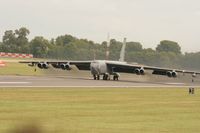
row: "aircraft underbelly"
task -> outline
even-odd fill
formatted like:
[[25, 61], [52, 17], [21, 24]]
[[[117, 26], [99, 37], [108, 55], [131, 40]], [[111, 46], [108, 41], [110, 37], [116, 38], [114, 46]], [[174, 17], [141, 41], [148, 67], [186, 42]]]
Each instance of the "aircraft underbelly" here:
[[106, 65], [105, 67], [103, 66], [102, 68], [101, 66], [99, 70], [101, 75], [102, 74], [108, 73]]
[[103, 74], [108, 73], [107, 68], [107, 66], [105, 62], [100, 62], [99, 65], [99, 70], [100, 74]]

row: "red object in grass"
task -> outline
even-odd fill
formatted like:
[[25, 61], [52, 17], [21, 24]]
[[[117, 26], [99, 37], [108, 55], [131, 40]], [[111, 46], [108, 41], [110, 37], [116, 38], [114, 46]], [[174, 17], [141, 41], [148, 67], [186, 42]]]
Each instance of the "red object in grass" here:
[[6, 66], [5, 62], [0, 60], [0, 67], [5, 67]]

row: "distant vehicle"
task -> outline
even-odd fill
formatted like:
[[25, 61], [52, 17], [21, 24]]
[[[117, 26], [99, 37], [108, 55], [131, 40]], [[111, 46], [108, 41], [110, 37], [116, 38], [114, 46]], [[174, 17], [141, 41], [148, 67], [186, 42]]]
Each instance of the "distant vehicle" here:
[[102, 74], [102, 79], [105, 80], [110, 80], [112, 75], [112, 80], [118, 80], [120, 76], [120, 73], [130, 73], [138, 75], [145, 75], [146, 71], [152, 71], [153, 76], [154, 75], [160, 75], [167, 76], [171, 78], [176, 78], [178, 75], [178, 73], [191, 74], [193, 78], [200, 74], [200, 72], [182, 70], [176, 69], [164, 68], [160, 67], [148, 66], [136, 64], [131, 64], [124, 61], [126, 43], [126, 39], [124, 39], [124, 43], [123, 43], [120, 55], [120, 57], [119, 61], [103, 60], [80, 61], [21, 61], [18, 63], [26, 63], [30, 66], [36, 66], [40, 68], [41, 69], [48, 69], [50, 65], [54, 67], [55, 68], [65, 70], [70, 70], [72, 69], [72, 65], [74, 65], [80, 70], [89, 70], [93, 76], [94, 80], [100, 80]]

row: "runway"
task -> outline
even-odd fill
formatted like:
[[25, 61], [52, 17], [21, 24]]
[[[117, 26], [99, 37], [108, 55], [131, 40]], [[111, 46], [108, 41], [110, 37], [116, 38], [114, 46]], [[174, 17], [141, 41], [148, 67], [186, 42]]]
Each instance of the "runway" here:
[[200, 86], [200, 82], [198, 81], [193, 83], [187, 82], [186, 83], [183, 79], [181, 80], [174, 80], [170, 79], [158, 80], [154, 78], [155, 79], [150, 80], [148, 80], [152, 78], [135, 77], [125, 76], [118, 81], [114, 81], [110, 80], [109, 81], [99, 80], [93, 80], [91, 77], [85, 76], [38, 76], [0, 76], [0, 87], [86, 87], [90, 88], [97, 87], [181, 87], [194, 86], [198, 87]]

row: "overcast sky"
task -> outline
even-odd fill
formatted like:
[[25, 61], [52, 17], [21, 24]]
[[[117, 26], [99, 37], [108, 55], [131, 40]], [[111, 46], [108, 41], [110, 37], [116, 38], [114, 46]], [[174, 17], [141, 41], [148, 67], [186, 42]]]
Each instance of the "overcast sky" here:
[[176, 41], [181, 45], [182, 51], [193, 52], [200, 51], [200, 0], [0, 0], [0, 36], [2, 37], [6, 29], [7, 30], [14, 30], [24, 26], [28, 28], [31, 32], [29, 38], [31, 39], [35, 36], [43, 36], [48, 39], [57, 37], [59, 35], [70, 34], [79, 38], [85, 38], [97, 42], [101, 42], [107, 39], [107, 35], [109, 31], [111, 37], [121, 41], [126, 37], [128, 41], [137, 41], [142, 43], [145, 48], [155, 48], [159, 41], [164, 39]]

